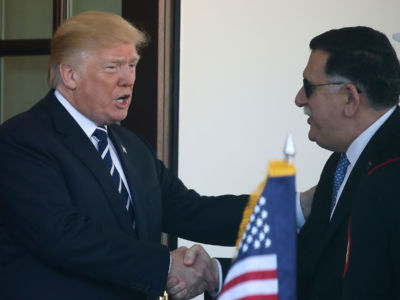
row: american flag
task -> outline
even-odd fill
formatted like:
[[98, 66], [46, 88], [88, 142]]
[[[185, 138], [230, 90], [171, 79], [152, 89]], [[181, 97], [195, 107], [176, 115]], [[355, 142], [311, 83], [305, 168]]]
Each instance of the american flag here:
[[227, 275], [219, 300], [232, 300], [236, 299], [255, 300], [296, 300], [295, 254], [296, 249], [295, 196], [295, 171], [294, 166], [284, 161], [271, 162], [267, 182], [260, 196], [255, 199], [257, 203], [249, 206], [252, 212], [240, 240], [236, 257]]

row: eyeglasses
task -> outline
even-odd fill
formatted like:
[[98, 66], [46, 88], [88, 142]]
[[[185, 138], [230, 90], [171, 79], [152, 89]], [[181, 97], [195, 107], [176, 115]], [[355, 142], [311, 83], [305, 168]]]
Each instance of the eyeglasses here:
[[310, 97], [316, 88], [320, 86], [333, 85], [340, 85], [347, 84], [344, 82], [331, 82], [319, 84], [311, 84], [307, 79], [303, 78], [303, 85], [305, 92], [307, 98], [311, 98]]

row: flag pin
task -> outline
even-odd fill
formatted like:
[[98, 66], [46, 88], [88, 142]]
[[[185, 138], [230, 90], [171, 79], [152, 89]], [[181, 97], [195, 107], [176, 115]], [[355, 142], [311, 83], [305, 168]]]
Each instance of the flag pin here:
[[126, 148], [122, 145], [121, 146], [122, 150], [126, 155], [127, 153], [127, 152]]

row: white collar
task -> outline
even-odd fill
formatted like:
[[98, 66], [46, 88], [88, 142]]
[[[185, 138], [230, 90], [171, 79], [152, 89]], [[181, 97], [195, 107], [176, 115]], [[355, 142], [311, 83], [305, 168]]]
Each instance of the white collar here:
[[58, 90], [55, 90], [55, 95], [57, 99], [63, 106], [78, 124], [88, 137], [91, 138], [92, 135], [97, 127], [96, 123], [91, 120], [81, 113], [73, 106], [71, 104]]
[[366, 146], [372, 137], [376, 132], [390, 116], [394, 111], [397, 106], [396, 104], [371, 125], [361, 134], [355, 139], [349, 147], [346, 152], [347, 157], [351, 165], [354, 166], [359, 157]]

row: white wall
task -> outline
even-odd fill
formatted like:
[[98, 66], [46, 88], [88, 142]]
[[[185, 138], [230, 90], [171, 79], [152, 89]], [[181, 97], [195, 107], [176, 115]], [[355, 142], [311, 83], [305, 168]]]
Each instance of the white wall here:
[[[182, 0], [181, 27], [179, 155], [179, 175], [186, 185], [203, 194], [240, 193], [249, 193], [264, 179], [268, 160], [281, 159], [284, 141], [288, 131], [292, 132], [297, 152], [295, 159], [297, 170], [297, 189], [303, 190], [317, 183], [323, 165], [330, 153], [307, 139], [308, 127], [305, 114], [294, 103], [294, 98], [302, 83], [302, 72], [307, 62], [309, 54], [308, 44], [311, 38], [329, 29], [347, 26], [366, 25], [384, 32], [390, 37], [400, 58], [400, 44], [391, 39], [392, 34], [400, 31], [400, 0], [339, 0], [335, 1], [309, 0]], [[213, 255], [232, 256], [232, 248], [208, 247]], [[179, 240], [180, 245], [189, 243]]]

